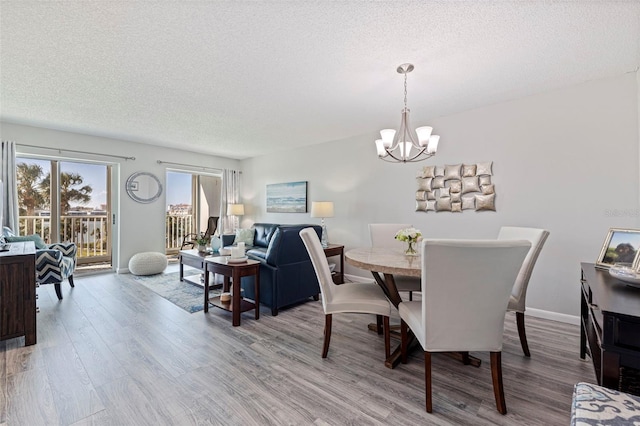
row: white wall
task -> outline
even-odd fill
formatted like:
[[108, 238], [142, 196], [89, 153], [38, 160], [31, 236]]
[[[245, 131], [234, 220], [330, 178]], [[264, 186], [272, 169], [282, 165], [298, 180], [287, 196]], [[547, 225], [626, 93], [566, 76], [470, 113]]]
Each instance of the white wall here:
[[[495, 238], [501, 225], [527, 226], [546, 228], [551, 233], [530, 282], [527, 303], [529, 312], [575, 322], [579, 311], [580, 261], [595, 262], [610, 227], [637, 228], [640, 187], [639, 146], [638, 77], [632, 73], [613, 78], [589, 82], [555, 91], [435, 119], [425, 119], [414, 107], [412, 122], [416, 125], [430, 124], [441, 137], [438, 155], [425, 162], [413, 164], [388, 164], [376, 158], [373, 140], [377, 138], [377, 128], [366, 135], [242, 161], [243, 177], [243, 201], [246, 206], [245, 227], [255, 221], [285, 223], [320, 223], [306, 214], [274, 214], [265, 212], [265, 184], [308, 180], [308, 201], [329, 200], [335, 202], [335, 217], [327, 220], [330, 242], [345, 244], [347, 249], [369, 244], [367, 224], [374, 222], [411, 222], [428, 237], [459, 238]], [[414, 211], [415, 174], [424, 165], [466, 164], [493, 160], [497, 212], [427, 213]], [[365, 275], [367, 273], [347, 266], [346, 273]]]
[[[116, 225], [113, 230], [114, 238], [114, 249], [113, 264], [118, 272], [127, 272], [129, 259], [136, 253], [146, 251], [165, 252], [166, 180], [166, 165], [157, 164], [157, 160], [174, 162], [204, 167], [238, 169], [239, 161], [174, 149], [158, 147], [126, 141], [7, 123], [1, 123], [0, 136], [3, 140], [13, 140], [20, 144], [135, 157], [135, 160], [126, 160], [64, 152], [60, 154], [54, 151], [34, 148], [18, 147], [18, 153], [41, 154], [54, 157], [62, 155], [66, 158], [111, 162], [115, 165], [114, 170], [115, 179], [112, 209], [116, 216]], [[151, 172], [159, 178], [162, 183], [164, 190], [159, 200], [148, 204], [137, 203], [124, 193], [124, 186], [128, 176], [137, 171]]]

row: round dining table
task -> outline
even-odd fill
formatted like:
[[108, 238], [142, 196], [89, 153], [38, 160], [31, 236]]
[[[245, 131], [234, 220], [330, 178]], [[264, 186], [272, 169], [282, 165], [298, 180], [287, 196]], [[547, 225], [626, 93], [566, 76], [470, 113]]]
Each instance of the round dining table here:
[[[358, 268], [371, 271], [374, 278], [378, 284], [383, 290], [393, 305], [397, 308], [399, 304], [402, 300], [397, 289], [395, 282], [394, 275], [421, 277], [421, 257], [405, 255], [403, 249], [396, 248], [366, 247], [368, 248], [357, 248], [349, 250], [345, 253], [345, 259], [348, 264]], [[384, 278], [379, 275], [384, 273]]]
[[[361, 269], [370, 271], [378, 285], [382, 288], [391, 303], [397, 308], [402, 301], [395, 283], [394, 275], [405, 276], [422, 277], [421, 255], [413, 256], [406, 255], [401, 248], [364, 247], [348, 250], [345, 254], [345, 260], [348, 264]], [[451, 353], [450, 355], [466, 364], [470, 364], [477, 367], [481, 365], [481, 360], [466, 353]], [[393, 368], [400, 362], [400, 349], [399, 345], [385, 362], [386, 367]], [[409, 347], [414, 347], [418, 343], [413, 334], [409, 332]], [[376, 330], [377, 324], [370, 324], [369, 329]]]

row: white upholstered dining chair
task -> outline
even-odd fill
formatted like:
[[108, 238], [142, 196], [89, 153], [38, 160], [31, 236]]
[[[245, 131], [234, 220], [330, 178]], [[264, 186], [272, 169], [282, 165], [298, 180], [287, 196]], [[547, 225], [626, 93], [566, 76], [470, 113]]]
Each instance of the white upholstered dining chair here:
[[505, 314], [513, 284], [531, 245], [530, 241], [522, 240], [499, 241], [495, 240], [427, 240], [422, 242], [422, 301], [401, 302], [398, 307], [401, 320], [401, 361], [406, 364], [408, 344], [408, 326], [424, 350], [425, 372], [426, 412], [432, 412], [431, 371], [431, 352], [454, 352], [489, 351], [495, 400], [498, 411], [505, 415], [506, 409], [502, 379], [501, 355]]
[[497, 240], [527, 240], [531, 242], [531, 247], [526, 257], [514, 284], [508, 306], [507, 310], [515, 312], [517, 327], [522, 349], [525, 356], [530, 357], [530, 353], [526, 336], [525, 327], [525, 319], [524, 314], [526, 307], [526, 295], [529, 281], [535, 264], [543, 246], [550, 233], [543, 229], [504, 226], [500, 229]]
[[310, 257], [320, 286], [323, 308], [325, 315], [324, 340], [322, 358], [327, 357], [330, 342], [332, 323], [332, 315], [336, 313], [367, 313], [374, 314], [383, 319], [383, 327], [385, 351], [385, 359], [390, 357], [389, 318], [392, 306], [382, 290], [374, 281], [358, 283], [344, 283], [337, 286], [333, 281], [328, 262], [317, 234], [312, 228], [304, 228], [299, 233]]
[[[409, 224], [395, 223], [370, 223], [369, 227], [371, 243], [371, 247], [376, 247], [391, 248], [395, 247], [404, 249], [405, 243], [395, 239], [395, 235], [399, 230], [413, 227]], [[398, 291], [404, 291], [409, 292], [409, 300], [413, 300], [412, 293], [420, 291], [420, 278], [416, 277], [403, 276], [394, 274], [394, 279]]]

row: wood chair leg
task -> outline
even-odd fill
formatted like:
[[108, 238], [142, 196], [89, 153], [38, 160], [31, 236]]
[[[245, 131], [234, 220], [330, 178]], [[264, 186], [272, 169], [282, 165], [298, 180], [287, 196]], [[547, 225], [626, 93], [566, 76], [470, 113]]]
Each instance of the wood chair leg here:
[[409, 292], [409, 301], [413, 301], [412, 294], [414, 292], [410, 291]]
[[463, 365], [469, 365], [470, 363], [470, 359], [468, 350], [464, 352], [460, 352], [461, 357], [462, 359]]
[[530, 357], [530, 353], [527, 341], [525, 329], [525, 318], [523, 312], [516, 312], [516, 319], [518, 332], [523, 352], [526, 357]]
[[54, 284], [55, 288], [56, 294], [59, 300], [62, 300], [63, 298], [61, 291], [61, 283], [56, 283]]
[[376, 330], [379, 336], [383, 334], [383, 316], [381, 315], [376, 315]]
[[74, 286], [73, 275], [70, 275], [68, 278], [69, 283], [71, 287], [76, 287]]
[[503, 415], [507, 413], [504, 391], [503, 386], [502, 374], [501, 357], [501, 352], [490, 352], [492, 378], [497, 410]]
[[401, 321], [401, 346], [400, 344], [401, 352], [401, 362], [404, 364], [408, 363], [407, 362], [408, 348], [408, 327], [406, 323], [402, 320]]
[[326, 314], [325, 317], [324, 340], [322, 356], [322, 358], [326, 358], [327, 356], [330, 342], [332, 322], [332, 314]]
[[426, 412], [432, 413], [432, 387], [431, 364], [431, 353], [426, 351], [424, 352], [425, 360], [425, 382], [426, 404]]
[[389, 358], [391, 353], [390, 346], [390, 332], [389, 317], [384, 315], [383, 320], [384, 333], [385, 355], [385, 360]]

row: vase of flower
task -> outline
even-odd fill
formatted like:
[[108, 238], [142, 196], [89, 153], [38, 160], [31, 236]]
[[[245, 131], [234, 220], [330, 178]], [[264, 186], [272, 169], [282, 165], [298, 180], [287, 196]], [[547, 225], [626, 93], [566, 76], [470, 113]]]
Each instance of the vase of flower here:
[[398, 231], [395, 236], [396, 240], [402, 241], [407, 243], [407, 247], [404, 252], [406, 256], [417, 256], [419, 255], [415, 247], [415, 244], [418, 243], [422, 236], [421, 231], [415, 228], [406, 228]]
[[407, 248], [405, 251], [405, 255], [410, 256], [417, 256], [418, 254], [416, 250], [414, 249], [413, 245], [414, 243], [410, 241], [409, 240]]
[[197, 250], [202, 253], [207, 251], [207, 245], [209, 242], [209, 240], [204, 233], [201, 232], [198, 236], [195, 241], [197, 245]]

